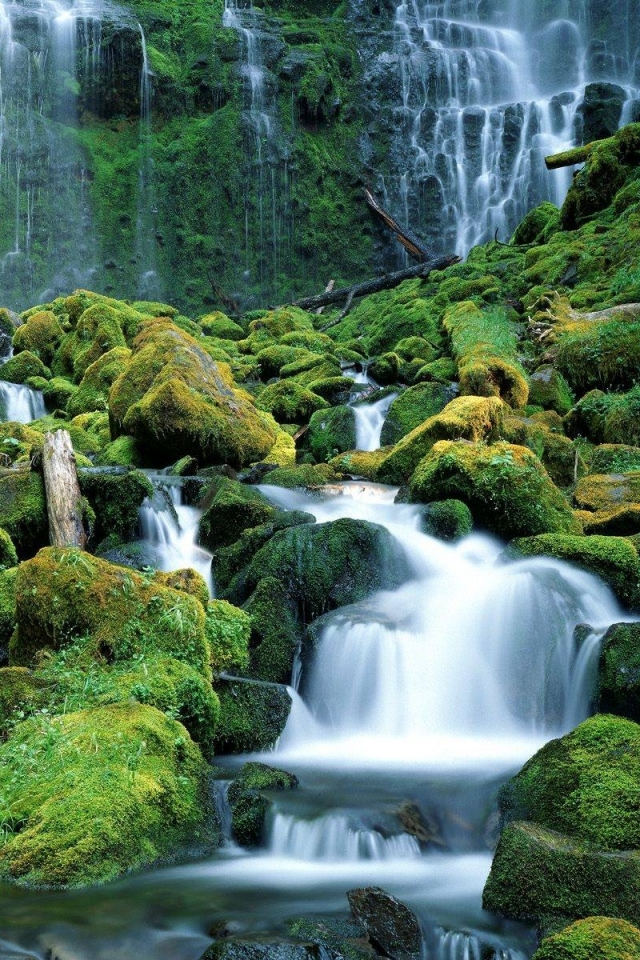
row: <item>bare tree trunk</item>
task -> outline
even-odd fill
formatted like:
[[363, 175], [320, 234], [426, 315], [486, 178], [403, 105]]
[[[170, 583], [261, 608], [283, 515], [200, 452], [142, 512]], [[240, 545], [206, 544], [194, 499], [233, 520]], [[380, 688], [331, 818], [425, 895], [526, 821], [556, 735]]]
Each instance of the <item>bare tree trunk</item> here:
[[413, 259], [419, 262], [425, 262], [433, 258], [432, 254], [409, 229], [401, 226], [390, 214], [385, 211], [370, 189], [364, 188], [366, 202], [372, 211], [394, 234], [396, 238], [402, 245]]
[[74, 546], [82, 549], [86, 547], [87, 538], [82, 521], [82, 497], [79, 486], [73, 449], [69, 433], [63, 430], [45, 434], [42, 462], [49, 526], [49, 539], [52, 546], [65, 547]]
[[[332, 292], [335, 286], [335, 282], [332, 278], [328, 283], [326, 287], [324, 293], [328, 293]], [[314, 312], [318, 315], [320, 315], [324, 312], [324, 307], [320, 307]]]

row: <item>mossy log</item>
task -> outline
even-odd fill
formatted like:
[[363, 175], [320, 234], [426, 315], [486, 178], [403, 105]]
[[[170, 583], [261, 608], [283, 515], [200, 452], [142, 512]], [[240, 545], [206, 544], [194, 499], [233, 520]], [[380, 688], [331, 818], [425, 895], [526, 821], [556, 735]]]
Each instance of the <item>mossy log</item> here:
[[[342, 302], [351, 302], [355, 299], [395, 287], [407, 279], [419, 278], [426, 278], [433, 270], [443, 270], [452, 265], [460, 262], [461, 258], [454, 255], [448, 255], [420, 263], [413, 267], [398, 271], [348, 287], [337, 289], [314, 296], [305, 298], [289, 305], [307, 311], [312, 311], [320, 307]], [[333, 321], [321, 330], [327, 330], [337, 321]]]
[[602, 143], [604, 141], [594, 141], [594, 142], [552, 155], [545, 158], [545, 165], [548, 170], [555, 170], [575, 165], [586, 162], [593, 151], [594, 147]]
[[49, 526], [49, 537], [51, 546], [64, 547], [74, 546], [85, 550], [87, 538], [82, 521], [82, 498], [77, 475], [74, 453], [69, 433], [63, 430], [45, 434], [42, 462]]

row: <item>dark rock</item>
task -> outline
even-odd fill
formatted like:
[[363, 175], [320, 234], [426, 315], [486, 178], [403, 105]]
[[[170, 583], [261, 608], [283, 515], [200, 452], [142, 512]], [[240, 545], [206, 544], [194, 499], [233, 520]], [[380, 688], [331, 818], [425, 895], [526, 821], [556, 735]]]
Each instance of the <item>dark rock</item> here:
[[422, 931], [417, 917], [407, 906], [380, 888], [370, 887], [351, 890], [346, 895], [355, 918], [361, 922], [375, 948], [385, 956], [395, 960], [420, 957], [422, 946]]
[[216, 685], [216, 691], [220, 700], [221, 712], [214, 743], [216, 753], [244, 753], [271, 749], [282, 733], [291, 709], [291, 699], [285, 686], [257, 681], [229, 678], [220, 678]]
[[640, 623], [618, 623], [609, 627], [603, 639], [600, 661], [599, 700], [599, 712], [611, 713], [640, 722]]
[[263, 838], [265, 821], [272, 803], [269, 792], [295, 789], [299, 783], [297, 777], [283, 770], [271, 767], [262, 763], [250, 762], [243, 766], [238, 776], [229, 787], [227, 796], [231, 812], [231, 823], [233, 835], [237, 842], [243, 846], [249, 847], [258, 846]]
[[623, 88], [614, 84], [601, 82], [587, 85], [585, 89], [584, 99], [578, 111], [582, 118], [583, 130], [583, 142], [588, 143], [611, 136], [617, 131], [626, 97], [626, 93]]
[[244, 938], [222, 939], [213, 944], [202, 957], [201, 960], [330, 960], [338, 955], [325, 949], [316, 943], [308, 943], [278, 938], [265, 938]]

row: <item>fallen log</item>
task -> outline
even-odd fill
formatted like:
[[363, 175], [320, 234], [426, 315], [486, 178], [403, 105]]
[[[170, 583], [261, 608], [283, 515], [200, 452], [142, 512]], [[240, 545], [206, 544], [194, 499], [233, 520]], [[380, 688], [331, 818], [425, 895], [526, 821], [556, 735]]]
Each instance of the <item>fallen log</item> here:
[[76, 546], [85, 549], [87, 540], [82, 520], [82, 496], [79, 486], [73, 449], [69, 433], [63, 430], [45, 434], [42, 458], [42, 466], [49, 524], [49, 538], [51, 546], [64, 547]]
[[401, 227], [391, 215], [385, 211], [370, 189], [365, 188], [364, 193], [367, 204], [375, 215], [395, 234], [396, 238], [407, 251], [412, 258], [420, 262], [425, 262], [432, 258], [432, 253], [424, 247], [418, 238], [406, 228]]
[[[407, 279], [420, 278], [426, 278], [433, 270], [443, 270], [452, 265], [461, 262], [461, 258], [454, 255], [448, 255], [425, 262], [412, 267], [353, 285], [302, 299], [288, 304], [310, 312], [320, 307], [347, 301], [395, 287]], [[338, 321], [333, 320], [323, 330], [335, 325]]]
[[548, 170], [554, 170], [575, 165], [586, 162], [589, 158], [595, 147], [604, 142], [603, 140], [599, 140], [586, 145], [577, 147], [545, 158], [545, 164]]

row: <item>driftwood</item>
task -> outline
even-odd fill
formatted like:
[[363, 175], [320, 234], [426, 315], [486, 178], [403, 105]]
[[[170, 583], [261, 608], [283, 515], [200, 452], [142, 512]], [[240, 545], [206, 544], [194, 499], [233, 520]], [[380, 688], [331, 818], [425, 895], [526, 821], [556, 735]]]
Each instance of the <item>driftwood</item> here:
[[42, 464], [49, 524], [49, 538], [51, 546], [64, 547], [74, 546], [85, 549], [87, 538], [82, 521], [82, 497], [79, 486], [73, 449], [69, 433], [63, 429], [45, 435], [42, 459]]
[[321, 330], [326, 330], [337, 324], [347, 313], [354, 299], [395, 287], [405, 280], [416, 278], [426, 278], [434, 270], [442, 270], [461, 261], [461, 257], [450, 255], [434, 259], [407, 269], [399, 271], [353, 285], [299, 300], [289, 305], [311, 312], [317, 308], [336, 303], [345, 303], [345, 308], [339, 318], [333, 320]]
[[370, 189], [365, 188], [364, 192], [367, 203], [372, 211], [393, 233], [412, 258], [420, 262], [426, 262], [432, 258], [432, 253], [424, 247], [419, 239], [406, 228], [400, 226], [396, 220], [384, 210]]

